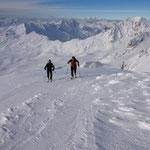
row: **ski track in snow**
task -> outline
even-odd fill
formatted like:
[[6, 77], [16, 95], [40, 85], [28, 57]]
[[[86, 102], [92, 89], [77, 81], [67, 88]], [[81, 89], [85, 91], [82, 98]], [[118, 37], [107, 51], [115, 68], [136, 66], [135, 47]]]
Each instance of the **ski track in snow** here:
[[[14, 108], [10, 108], [5, 112], [0, 115], [0, 126], [1, 124], [0, 131], [1, 135], [4, 135], [0, 141], [1, 141], [0, 146], [1, 149], [5, 149], [7, 142], [10, 142], [10, 145], [12, 145], [11, 141], [12, 143], [13, 141], [13, 146], [9, 149], [19, 149], [17, 148], [25, 144], [31, 140], [34, 139], [38, 140], [38, 139], [41, 135], [42, 131], [46, 128], [46, 123], [53, 118], [57, 110], [57, 107], [59, 107], [63, 105], [63, 100], [57, 99], [50, 99], [47, 101], [43, 100], [43, 99], [45, 95], [38, 93], [40, 94], [35, 95], [31, 98], [27, 100], [20, 105]], [[19, 132], [22, 136], [19, 137], [19, 139], [15, 139], [15, 137]], [[34, 122], [34, 118], [38, 118], [37, 117], [40, 119], [37, 125], [37, 122]], [[38, 109], [39, 105], [42, 105], [44, 110], [40, 110]], [[40, 118], [41, 116], [40, 116], [43, 112], [45, 114], [45, 118]], [[44, 109], [45, 107], [46, 105], [46, 109]]]
[[[63, 79], [61, 80], [56, 80], [52, 83], [46, 83], [38, 82], [44, 89], [48, 88], [50, 89], [44, 90], [12, 108], [9, 108], [0, 114], [0, 149], [5, 150], [27, 150], [32, 148], [32, 150], [77, 150], [115, 150], [117, 149], [124, 150], [128, 149], [145, 150], [149, 148], [150, 126], [150, 115], [149, 117], [150, 109], [150, 79], [148, 76], [131, 73], [120, 73], [103, 74], [99, 76], [83, 77], [72, 80]], [[54, 86], [57, 90], [53, 90]], [[57, 91], [60, 91], [59, 95]], [[142, 140], [142, 146], [140, 143]]]

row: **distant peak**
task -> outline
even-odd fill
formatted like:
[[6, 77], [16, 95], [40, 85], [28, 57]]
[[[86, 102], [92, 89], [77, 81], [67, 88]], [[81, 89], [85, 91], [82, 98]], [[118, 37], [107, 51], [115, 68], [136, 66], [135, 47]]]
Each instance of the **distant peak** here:
[[[149, 21], [145, 18], [141, 17], [135, 17], [133, 18], [129, 18], [129, 20], [132, 20], [134, 22], [144, 22], [142, 23], [146, 22], [145, 23]], [[127, 20], [128, 20], [128, 19], [127, 18]]]
[[142, 17], [136, 17], [132, 19], [136, 22], [139, 22], [143, 20], [145, 21], [146, 19]]
[[147, 25], [150, 26], [150, 21], [145, 18], [141, 17], [136, 17], [132, 18], [128, 18], [127, 20], [124, 21], [127, 22], [138, 23], [142, 23]]

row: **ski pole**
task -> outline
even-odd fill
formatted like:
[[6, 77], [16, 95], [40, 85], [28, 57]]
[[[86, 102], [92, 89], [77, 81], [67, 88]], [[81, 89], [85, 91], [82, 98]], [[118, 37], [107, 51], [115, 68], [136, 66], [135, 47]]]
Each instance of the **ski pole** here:
[[78, 66], [79, 73], [79, 77], [81, 77], [80, 68]]
[[46, 82], [45, 70], [43, 73], [44, 78], [44, 82]]
[[68, 74], [68, 64], [67, 67], [66, 74]]

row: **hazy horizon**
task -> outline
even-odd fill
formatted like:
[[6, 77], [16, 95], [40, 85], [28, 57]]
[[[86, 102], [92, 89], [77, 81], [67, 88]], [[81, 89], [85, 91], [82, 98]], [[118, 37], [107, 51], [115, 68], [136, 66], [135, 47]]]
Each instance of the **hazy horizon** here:
[[102, 19], [121, 20], [128, 18], [132, 18], [138, 16], [150, 19], [150, 11], [149, 7], [150, 5], [150, 1], [148, 0], [134, 0], [130, 1], [128, 0], [124, 1], [118, 0], [92, 0], [94, 1], [86, 0], [81, 1], [79, 0], [25, 0], [27, 1], [19, 0], [0, 0], [0, 17], [3, 18], [47, 18], [51, 17], [66, 18], [74, 18], [81, 19], [90, 17], [94, 17]]

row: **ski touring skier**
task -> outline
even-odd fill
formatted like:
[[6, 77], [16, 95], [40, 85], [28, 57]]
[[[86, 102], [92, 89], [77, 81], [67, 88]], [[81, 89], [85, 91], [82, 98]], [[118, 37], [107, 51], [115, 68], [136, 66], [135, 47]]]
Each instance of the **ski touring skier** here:
[[71, 78], [72, 80], [75, 76], [76, 79], [77, 75], [76, 77], [77, 68], [77, 64], [79, 68], [80, 67], [79, 62], [74, 56], [72, 56], [72, 60], [71, 58], [67, 63], [67, 64], [71, 63]]
[[45, 66], [44, 69], [47, 70], [47, 74], [48, 82], [52, 82], [53, 72], [55, 68], [55, 67], [51, 61], [52, 60], [48, 60], [48, 62]]

